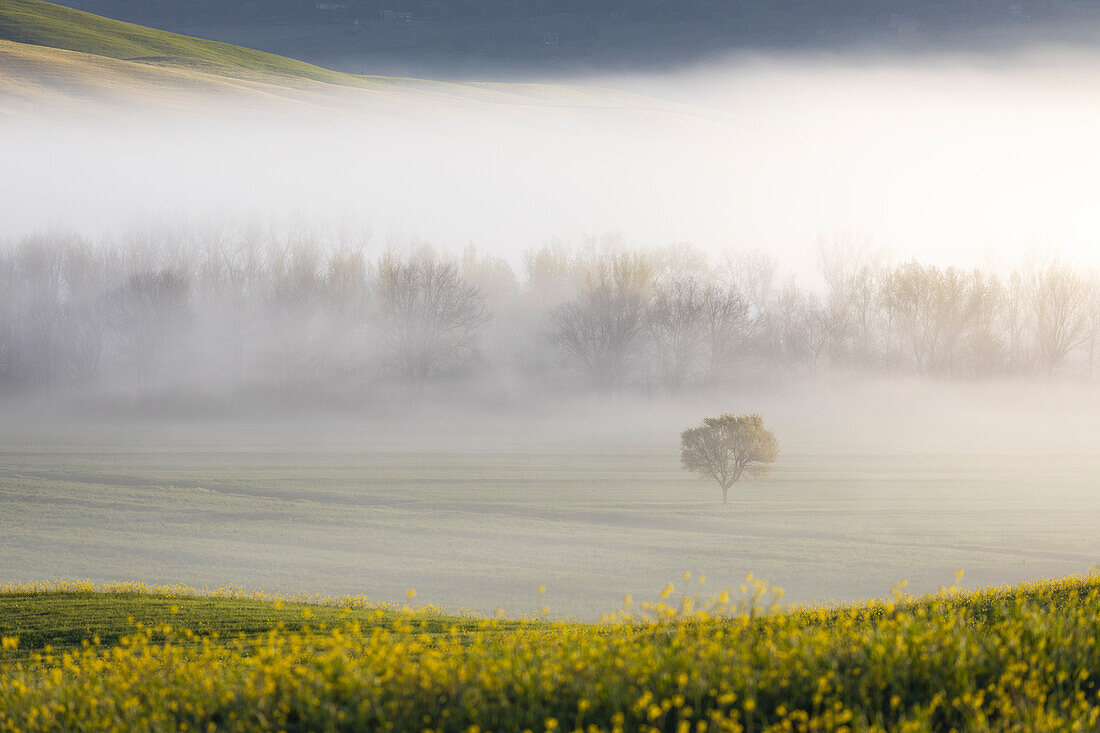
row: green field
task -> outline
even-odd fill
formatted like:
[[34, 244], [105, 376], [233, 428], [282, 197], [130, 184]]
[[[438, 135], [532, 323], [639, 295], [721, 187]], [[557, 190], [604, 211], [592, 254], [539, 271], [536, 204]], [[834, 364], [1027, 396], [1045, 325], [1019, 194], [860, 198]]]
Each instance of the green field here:
[[[467, 633], [476, 627], [478, 620], [471, 616], [450, 616], [421, 608], [407, 610], [371, 604], [352, 597], [281, 598], [266, 594], [223, 591], [216, 595], [199, 595], [189, 588], [142, 588], [129, 584], [112, 587], [80, 583], [72, 587], [47, 585], [0, 588], [0, 635], [19, 639], [18, 658], [23, 660], [36, 653], [72, 651], [96, 640], [105, 647], [117, 645], [121, 639], [141, 628], [154, 629], [166, 623], [205, 636], [233, 639], [242, 636], [253, 639], [277, 627], [291, 634], [309, 628], [326, 628], [356, 622], [366, 627], [388, 626], [398, 619], [413, 619], [429, 633], [442, 633], [456, 626]], [[504, 625], [510, 629], [521, 622]]]
[[1100, 458], [1083, 450], [1071, 455], [949, 451], [931, 445], [907, 454], [860, 441], [867, 453], [853, 453], [850, 441], [825, 443], [780, 422], [783, 451], [772, 477], [736, 486], [723, 509], [718, 488], [695, 480], [678, 467], [676, 420], [645, 426], [550, 427], [537, 421], [424, 422], [387, 425], [332, 421], [267, 426], [249, 423], [146, 423], [53, 430], [24, 427], [3, 432], [0, 448], [0, 581], [25, 582], [64, 579], [258, 588], [281, 593], [363, 594], [380, 602], [403, 602], [410, 586], [420, 601], [452, 609], [526, 614], [548, 605], [554, 613], [590, 618], [619, 609], [623, 595], [651, 596], [686, 571], [708, 574], [713, 584], [737, 586], [747, 571], [785, 588], [791, 601], [841, 601], [884, 596], [898, 580], [908, 579], [914, 592], [933, 592], [964, 568], [969, 588], [1086, 571], [1100, 556], [1100, 535], [1094, 530], [1100, 499], [1095, 487]]

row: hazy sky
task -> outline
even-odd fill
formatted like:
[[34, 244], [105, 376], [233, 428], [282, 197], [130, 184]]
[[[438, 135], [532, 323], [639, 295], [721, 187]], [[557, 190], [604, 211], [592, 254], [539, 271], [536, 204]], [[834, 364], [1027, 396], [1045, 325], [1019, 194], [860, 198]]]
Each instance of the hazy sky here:
[[1014, 260], [1026, 247], [1054, 247], [1069, 259], [1093, 265], [1100, 224], [1091, 212], [1095, 173], [1100, 167], [1100, 102], [1093, 92], [1100, 57], [1045, 52], [997, 59], [849, 57], [739, 58], [671, 76], [599, 78], [590, 83], [638, 92], [667, 102], [626, 97], [605, 108], [579, 103], [563, 90], [542, 103], [498, 104], [417, 101], [379, 113], [360, 98], [340, 113], [311, 108], [178, 117], [138, 113], [51, 123], [10, 123], [0, 139], [0, 157], [13, 172], [0, 181], [0, 196], [6, 203], [0, 236], [19, 236], [42, 228], [114, 233], [144, 222], [251, 216], [365, 222], [378, 246], [394, 240], [424, 239], [449, 248], [471, 241], [518, 262], [518, 252], [555, 237], [571, 240], [612, 232], [643, 245], [689, 240], [706, 249], [761, 248], [798, 267], [819, 233], [849, 227], [896, 254], [944, 262], [980, 263], [992, 252]]

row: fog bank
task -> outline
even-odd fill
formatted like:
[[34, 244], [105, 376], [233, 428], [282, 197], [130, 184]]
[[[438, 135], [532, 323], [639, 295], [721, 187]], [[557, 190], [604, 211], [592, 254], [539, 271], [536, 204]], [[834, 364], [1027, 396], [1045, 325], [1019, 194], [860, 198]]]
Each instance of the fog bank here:
[[0, 234], [10, 237], [59, 228], [92, 236], [150, 222], [298, 216], [315, 222], [352, 221], [368, 224], [375, 242], [417, 238], [454, 251], [471, 241], [517, 266], [522, 250], [553, 238], [574, 241], [612, 231], [640, 245], [688, 241], [711, 253], [728, 248], [764, 250], [806, 275], [803, 254], [820, 233], [849, 227], [902, 258], [914, 256], [940, 264], [972, 265], [1037, 246], [1056, 248], [1074, 263], [1095, 265], [1096, 221], [1089, 214], [1089, 190], [1100, 156], [1093, 134], [1100, 110], [1090, 89], [1100, 65], [1095, 54], [1036, 50], [1027, 53], [980, 57], [852, 55], [742, 57], [669, 76], [605, 76], [567, 87], [408, 84], [361, 90], [310, 90], [308, 100], [238, 107], [224, 98], [212, 107], [196, 102], [193, 114], [128, 107], [88, 121], [6, 122], [0, 150], [11, 172], [0, 185], [5, 208]]

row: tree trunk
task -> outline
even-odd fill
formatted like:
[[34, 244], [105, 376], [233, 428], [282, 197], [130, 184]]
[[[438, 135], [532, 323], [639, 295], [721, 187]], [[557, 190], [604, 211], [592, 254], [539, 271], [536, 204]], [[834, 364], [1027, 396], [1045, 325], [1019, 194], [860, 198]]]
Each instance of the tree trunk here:
[[727, 504], [729, 485], [723, 485], [722, 487], [723, 497], [722, 501], [723, 505]]

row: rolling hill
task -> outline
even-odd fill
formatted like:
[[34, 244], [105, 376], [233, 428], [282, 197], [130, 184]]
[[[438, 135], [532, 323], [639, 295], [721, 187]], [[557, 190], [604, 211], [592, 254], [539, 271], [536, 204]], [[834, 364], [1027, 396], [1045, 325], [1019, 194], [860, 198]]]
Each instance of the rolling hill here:
[[71, 112], [90, 114], [93, 107], [134, 105], [163, 109], [194, 109], [200, 103], [230, 104], [236, 108], [320, 108], [345, 110], [400, 111], [441, 103], [570, 108], [616, 108], [673, 110], [673, 106], [635, 94], [587, 87], [540, 84], [469, 82], [457, 83], [394, 77], [345, 74], [273, 54], [121, 22], [39, 0], [0, 0], [0, 114]]
[[64, 50], [121, 60], [216, 67], [225, 74], [248, 73], [273, 74], [338, 84], [356, 84], [356, 77], [268, 53], [217, 42], [198, 39], [110, 19], [39, 0], [0, 0], [0, 40]]

